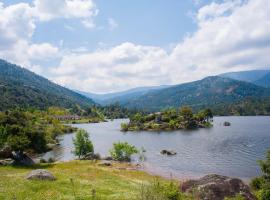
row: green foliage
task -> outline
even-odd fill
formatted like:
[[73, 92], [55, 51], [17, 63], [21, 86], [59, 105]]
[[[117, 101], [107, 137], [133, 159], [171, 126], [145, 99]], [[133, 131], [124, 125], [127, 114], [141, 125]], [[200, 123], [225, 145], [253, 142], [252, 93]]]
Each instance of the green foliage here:
[[265, 180], [261, 177], [257, 177], [252, 179], [250, 184], [252, 189], [257, 190], [263, 189], [262, 188], [264, 181]]
[[177, 185], [172, 182], [170, 183], [162, 183], [156, 180], [154, 181], [148, 185], [143, 184], [141, 187], [140, 194], [137, 199], [140, 200], [179, 200], [183, 199], [183, 195], [181, 194]]
[[266, 187], [265, 185], [261, 192], [261, 197], [260, 195], [261, 199], [262, 200], [269, 200], [270, 198], [270, 185], [267, 185]]
[[85, 130], [81, 129], [79, 129], [76, 133], [75, 138], [73, 138], [73, 143], [75, 147], [75, 149], [74, 154], [79, 157], [79, 159], [83, 156], [89, 153], [94, 153], [94, 150], [92, 142], [89, 140], [89, 136], [87, 132]]
[[55, 143], [56, 136], [72, 129], [71, 128], [63, 125], [58, 121], [49, 116], [46, 112], [35, 110], [33, 111], [13, 110], [12, 111], [0, 112], [0, 146], [7, 145], [11, 147], [15, 151], [33, 150], [34, 151], [40, 153], [44, 152], [48, 149], [47, 146], [48, 143]]
[[230, 197], [225, 197], [225, 199], [223, 200], [245, 200], [245, 196], [244, 198], [243, 196], [239, 194], [234, 197], [232, 197], [228, 198]]
[[267, 153], [266, 159], [264, 160], [259, 161], [260, 166], [263, 174], [261, 177], [256, 177], [256, 178], [252, 180], [251, 185], [254, 190], [260, 190], [258, 195], [259, 200], [269, 200], [270, 198], [270, 149]]
[[136, 98], [129, 99], [124, 105], [129, 108], [135, 108], [150, 112], [156, 112], [169, 107], [177, 108], [183, 105], [189, 105], [195, 112], [210, 107], [214, 115], [270, 115], [270, 90], [265, 88], [260, 87], [253, 84], [220, 77], [208, 77], [201, 80], [178, 85], [164, 89], [149, 92]]
[[132, 155], [138, 153], [138, 151], [136, 147], [127, 143], [128, 142], [118, 142], [113, 144], [113, 149], [110, 150], [110, 153], [113, 159], [119, 161], [130, 161]]
[[189, 129], [207, 127], [211, 127], [212, 125], [210, 119], [213, 117], [212, 112], [210, 109], [203, 110], [196, 114], [195, 115], [190, 107], [185, 106], [180, 108], [178, 112], [173, 108], [167, 109], [162, 112], [154, 113], [146, 115], [142, 115], [140, 112], [131, 117], [130, 122], [126, 124], [121, 125], [123, 131], [129, 131], [150, 130], [170, 130], [185, 129]]
[[88, 98], [78, 94], [70, 90], [53, 83], [46, 79], [36, 74], [18, 66], [9, 63], [3, 60], [0, 60], [0, 111], [17, 108], [32, 108], [45, 109], [51, 106], [55, 106], [69, 108], [76, 105], [80, 105], [82, 107], [87, 107], [94, 104], [94, 102]]
[[7, 130], [4, 126], [0, 126], [0, 148], [3, 147], [6, 141], [8, 136], [7, 131]]

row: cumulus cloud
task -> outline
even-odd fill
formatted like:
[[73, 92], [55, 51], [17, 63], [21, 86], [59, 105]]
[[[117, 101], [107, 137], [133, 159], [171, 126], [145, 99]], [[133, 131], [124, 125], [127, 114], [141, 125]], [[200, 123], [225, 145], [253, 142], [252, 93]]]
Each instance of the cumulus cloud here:
[[[36, 28], [37, 21], [48, 21], [57, 18], [78, 18], [83, 24], [89, 28], [91, 23], [91, 27], [94, 27], [93, 17], [97, 15], [98, 11], [92, 0], [56, 0], [52, 1], [46, 0], [34, 0], [33, 4], [23, 3], [12, 4], [6, 7], [1, 1], [0, 4], [0, 57], [21, 65], [29, 67], [32, 65], [31, 61], [36, 60], [51, 59], [59, 56], [59, 49], [51, 44], [47, 43], [33, 44], [31, 40]], [[89, 23], [85, 25], [84, 20]]]
[[257, 0], [243, 1], [238, 0], [234, 1], [225, 1], [221, 3], [214, 2], [199, 9], [196, 15], [198, 30], [184, 39], [183, 42], [177, 44], [171, 52], [167, 52], [162, 48], [150, 46], [143, 46], [130, 43], [124, 43], [114, 47], [89, 53], [68, 55], [64, 56], [59, 67], [53, 69], [52, 74], [57, 82], [67, 86], [87, 91], [100, 92], [106, 92], [126, 89], [128, 88], [147, 85], [174, 84], [190, 81], [202, 78], [209, 75], [214, 75], [229, 71], [246, 70], [264, 67], [269, 67], [270, 61], [269, 53], [270, 51], [270, 1], [266, 0]]
[[[45, 59], [49, 59], [54, 55], [61, 56], [59, 66], [47, 68], [47, 77], [65, 86], [81, 90], [95, 92], [109, 92], [122, 90], [134, 87], [167, 84], [175, 84], [199, 79], [209, 75], [214, 75], [225, 72], [269, 67], [270, 63], [269, 53], [270, 49], [270, 0], [227, 0], [220, 3], [213, 2], [200, 8], [196, 13], [196, 21], [198, 28], [194, 33], [189, 35], [180, 42], [169, 52], [160, 47], [140, 45], [128, 42], [123, 43], [113, 47], [104, 47], [91, 52], [84, 48], [83, 50], [73, 49], [63, 51], [47, 43], [41, 44], [33, 44], [29, 41], [35, 29], [35, 20], [50, 20], [60, 17], [68, 18], [75, 17], [80, 19], [85, 26], [90, 28], [94, 26], [93, 18], [98, 12], [94, 4], [90, 4], [88, 0], [57, 0], [49, 5], [49, 0], [35, 0], [33, 6], [26, 4], [17, 4], [6, 8], [0, 3], [0, 56], [4, 55], [13, 59], [22, 59], [22, 63], [29, 63], [33, 57]], [[42, 71], [41, 66], [32, 66], [33, 69]], [[39, 17], [32, 9], [34, 8], [40, 10]], [[111, 21], [107, 22], [113, 26], [118, 26]]]

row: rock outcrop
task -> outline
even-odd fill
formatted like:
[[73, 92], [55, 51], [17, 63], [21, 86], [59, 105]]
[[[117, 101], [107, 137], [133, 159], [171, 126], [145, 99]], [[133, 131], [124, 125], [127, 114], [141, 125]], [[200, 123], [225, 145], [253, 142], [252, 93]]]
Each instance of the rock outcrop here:
[[257, 199], [251, 194], [249, 187], [245, 184], [240, 179], [234, 178], [213, 174], [210, 175], [204, 176], [203, 178], [196, 180], [190, 180], [183, 183], [180, 188], [182, 192], [186, 192], [195, 194], [197, 199], [202, 200], [224, 200], [225, 197], [234, 197], [239, 194], [243, 196], [246, 200], [253, 200]]
[[168, 155], [169, 156], [178, 154], [174, 151], [172, 150], [162, 150], [160, 153], [163, 155]]
[[56, 180], [55, 176], [53, 174], [46, 170], [40, 169], [36, 169], [38, 170], [34, 170], [29, 173], [26, 177], [26, 179], [31, 180], [47, 180], [52, 181]]

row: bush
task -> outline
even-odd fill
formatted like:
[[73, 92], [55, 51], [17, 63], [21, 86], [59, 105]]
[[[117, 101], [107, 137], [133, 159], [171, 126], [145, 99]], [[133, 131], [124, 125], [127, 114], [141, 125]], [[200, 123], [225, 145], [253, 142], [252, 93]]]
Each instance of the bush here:
[[113, 144], [113, 149], [110, 150], [110, 153], [113, 159], [119, 161], [130, 161], [132, 155], [138, 153], [138, 151], [136, 147], [127, 143], [128, 142], [118, 142]]
[[141, 187], [140, 194], [138, 198], [136, 199], [141, 200], [179, 200], [183, 199], [181, 192], [179, 190], [178, 186], [172, 182], [168, 184], [164, 184], [156, 180], [154, 181], [148, 185], [143, 184]]
[[252, 189], [256, 190], [260, 190], [262, 187], [263, 183], [263, 179], [261, 177], [257, 177], [253, 179], [252, 179], [250, 184]]
[[269, 200], [270, 198], [270, 185], [269, 185], [265, 187], [264, 187], [261, 193], [261, 200]]
[[89, 140], [89, 136], [87, 132], [85, 130], [81, 129], [80, 129], [76, 132], [76, 135], [74, 139], [73, 137], [73, 143], [75, 147], [75, 149], [74, 154], [79, 157], [79, 159], [83, 156], [88, 154], [90, 153], [94, 153], [94, 150], [92, 142]]
[[129, 127], [127, 126], [129, 125], [125, 123], [121, 123], [121, 130], [126, 132], [126, 130], [127, 132]]

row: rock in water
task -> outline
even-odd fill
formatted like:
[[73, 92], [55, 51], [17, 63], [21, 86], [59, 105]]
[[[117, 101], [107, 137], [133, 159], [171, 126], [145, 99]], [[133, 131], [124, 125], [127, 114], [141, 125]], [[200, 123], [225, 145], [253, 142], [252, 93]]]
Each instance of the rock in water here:
[[47, 180], [52, 181], [56, 180], [56, 179], [53, 174], [52, 175], [49, 171], [41, 169], [36, 169], [38, 170], [34, 170], [29, 173], [26, 177], [26, 179], [31, 180]]
[[226, 121], [222, 124], [225, 126], [230, 126], [231, 124], [231, 123]]
[[210, 175], [204, 176], [203, 178], [196, 180], [190, 180], [183, 183], [180, 189], [184, 192], [192, 193], [196, 192], [195, 193], [199, 200], [222, 200], [226, 197], [234, 197], [238, 194], [240, 194], [247, 200], [253, 200], [257, 199], [251, 194], [249, 187], [243, 183], [240, 179], [234, 178], [213, 174]]
[[172, 150], [162, 150], [160, 153], [164, 155], [168, 155], [169, 156], [178, 154], [174, 151]]

